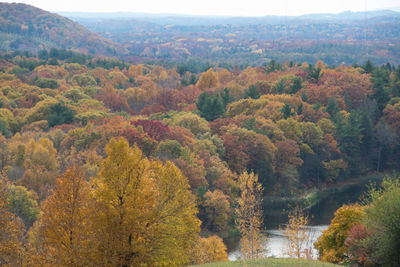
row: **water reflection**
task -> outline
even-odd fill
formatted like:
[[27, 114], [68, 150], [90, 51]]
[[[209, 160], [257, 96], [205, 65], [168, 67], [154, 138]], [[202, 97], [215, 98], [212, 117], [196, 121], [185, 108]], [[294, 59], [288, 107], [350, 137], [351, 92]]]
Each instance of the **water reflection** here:
[[[280, 258], [285, 257], [285, 251], [287, 247], [288, 243], [288, 239], [282, 232], [277, 229], [273, 229], [271, 230], [267, 230], [267, 234], [268, 240], [264, 243], [264, 247], [266, 250], [265, 257], [275, 257]], [[323, 230], [327, 229], [328, 225], [319, 225], [317, 226], [311, 226], [307, 227], [310, 238], [310, 244], [313, 248], [313, 255], [316, 260], [318, 252], [312, 245], [321, 235]], [[228, 256], [230, 261], [239, 260], [241, 255], [239, 246], [238, 246], [231, 252], [230, 252]]]

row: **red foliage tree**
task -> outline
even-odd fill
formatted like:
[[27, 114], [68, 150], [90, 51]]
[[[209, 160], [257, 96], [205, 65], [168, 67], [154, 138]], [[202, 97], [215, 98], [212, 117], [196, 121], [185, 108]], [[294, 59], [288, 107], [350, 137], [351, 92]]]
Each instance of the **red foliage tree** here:
[[363, 245], [363, 244], [362, 240], [366, 238], [369, 234], [367, 229], [364, 224], [356, 224], [358, 225], [354, 225], [350, 228], [350, 232], [348, 237], [345, 242], [345, 246], [347, 246], [349, 251], [349, 257], [351, 261], [357, 262], [361, 266], [365, 266], [368, 261], [368, 257], [371, 253], [370, 249]]
[[132, 125], [136, 127], [142, 127], [143, 131], [147, 133], [150, 137], [158, 141], [161, 141], [167, 139], [171, 139], [171, 132], [170, 128], [166, 125], [159, 121], [153, 120], [135, 120], [137, 121], [132, 121], [131, 124]]

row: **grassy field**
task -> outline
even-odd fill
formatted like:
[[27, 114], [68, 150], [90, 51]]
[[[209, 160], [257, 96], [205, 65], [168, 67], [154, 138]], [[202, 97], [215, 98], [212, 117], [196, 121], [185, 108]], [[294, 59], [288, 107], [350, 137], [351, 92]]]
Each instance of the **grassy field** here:
[[281, 259], [270, 258], [266, 259], [253, 260], [243, 261], [221, 262], [201, 265], [195, 265], [201, 267], [236, 267], [243, 266], [256, 267], [260, 266], [283, 267], [306, 267], [310, 266], [317, 267], [321, 266], [323, 267], [327, 267], [340, 266], [334, 264], [317, 261], [312, 260], [296, 259]]

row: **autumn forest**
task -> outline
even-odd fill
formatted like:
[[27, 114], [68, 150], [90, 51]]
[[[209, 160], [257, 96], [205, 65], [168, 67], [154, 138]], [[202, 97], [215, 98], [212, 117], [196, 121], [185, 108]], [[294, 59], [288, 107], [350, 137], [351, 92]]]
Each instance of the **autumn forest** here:
[[[312, 220], [307, 214], [326, 198], [354, 185], [361, 185], [365, 193], [354, 203], [344, 199], [331, 215], [332, 223], [315, 244], [321, 261], [362, 266], [395, 266], [400, 263], [399, 252], [400, 181], [396, 173], [400, 168], [400, 67], [390, 63], [379, 65], [367, 60], [361, 64], [330, 66], [319, 59], [316, 63], [279, 60], [256, 66], [236, 67], [189, 62], [174, 65], [138, 63], [61, 48], [51, 48], [30, 52], [19, 50], [2, 52], [0, 60], [0, 266], [183, 266], [228, 260], [227, 248], [231, 240], [240, 240], [243, 259], [263, 258], [263, 249], [260, 244], [262, 229], [271, 224], [287, 225], [285, 232], [293, 242]], [[309, 258], [303, 248], [289, 245], [293, 258]]]

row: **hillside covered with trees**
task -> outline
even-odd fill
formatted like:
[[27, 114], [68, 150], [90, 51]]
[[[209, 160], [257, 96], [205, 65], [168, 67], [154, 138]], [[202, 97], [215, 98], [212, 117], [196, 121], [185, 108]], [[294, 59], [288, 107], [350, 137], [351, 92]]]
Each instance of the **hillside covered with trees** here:
[[105, 38], [95, 33], [91, 32], [81, 25], [69, 19], [56, 14], [45, 11], [29, 5], [17, 3], [0, 3], [0, 51], [21, 50], [21, 51], [38, 52], [39, 50], [55, 48], [65, 48], [83, 53], [88, 53], [96, 55], [110, 56], [121, 55], [124, 51], [120, 46]]
[[[252, 175], [240, 175], [255, 172], [263, 188], [264, 207], [272, 197], [298, 198], [318, 189], [332, 188], [367, 174], [399, 170], [400, 102], [400, 68], [389, 64], [375, 67], [369, 60], [361, 66], [342, 66], [330, 68], [320, 60], [315, 66], [305, 63], [282, 63], [271, 61], [267, 66], [249, 67], [243, 70], [214, 67], [198, 74], [183, 68], [166, 68], [155, 65], [140, 64], [134, 65], [114, 59], [92, 57], [65, 50], [40, 50], [37, 56], [24, 52], [2, 54], [0, 61], [0, 166], [2, 179], [0, 205], [4, 234], [9, 258], [0, 258], [1, 262], [60, 265], [88, 264], [135, 265], [141, 263], [164, 266], [182, 265], [226, 260], [226, 248], [221, 239], [239, 235], [236, 218], [238, 201], [245, 190], [243, 185]], [[264, 225], [269, 219], [269, 213], [264, 212]]]

